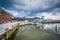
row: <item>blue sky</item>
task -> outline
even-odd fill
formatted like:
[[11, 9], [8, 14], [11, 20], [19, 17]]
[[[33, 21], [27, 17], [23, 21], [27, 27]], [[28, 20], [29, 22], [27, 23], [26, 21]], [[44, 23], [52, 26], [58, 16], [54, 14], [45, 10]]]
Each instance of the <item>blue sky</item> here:
[[39, 17], [44, 16], [46, 20], [47, 19], [60, 20], [59, 17], [60, 19], [60, 0], [0, 0], [0, 7], [9, 12], [13, 15], [17, 17], [35, 17], [35, 16]]

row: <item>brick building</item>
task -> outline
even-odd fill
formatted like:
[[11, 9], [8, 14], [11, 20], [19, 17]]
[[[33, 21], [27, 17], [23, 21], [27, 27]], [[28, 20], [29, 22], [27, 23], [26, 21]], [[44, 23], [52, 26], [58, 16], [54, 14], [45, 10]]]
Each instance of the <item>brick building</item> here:
[[11, 21], [11, 18], [13, 16], [4, 10], [0, 8], [0, 23], [5, 23]]

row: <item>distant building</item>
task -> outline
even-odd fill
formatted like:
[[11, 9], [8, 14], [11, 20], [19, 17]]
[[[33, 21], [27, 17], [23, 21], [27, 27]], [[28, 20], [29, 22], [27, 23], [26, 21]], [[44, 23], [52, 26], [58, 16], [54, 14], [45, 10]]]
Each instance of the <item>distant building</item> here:
[[37, 22], [42, 22], [43, 20], [41, 16], [41, 18], [37, 17], [34, 17], [34, 22], [39, 23]]
[[60, 23], [60, 20], [44, 20], [43, 23]]
[[20, 21], [20, 18], [19, 17], [16, 17], [12, 18], [12, 21]]
[[5, 23], [11, 21], [11, 19], [12, 15], [4, 10], [0, 8], [0, 23]]

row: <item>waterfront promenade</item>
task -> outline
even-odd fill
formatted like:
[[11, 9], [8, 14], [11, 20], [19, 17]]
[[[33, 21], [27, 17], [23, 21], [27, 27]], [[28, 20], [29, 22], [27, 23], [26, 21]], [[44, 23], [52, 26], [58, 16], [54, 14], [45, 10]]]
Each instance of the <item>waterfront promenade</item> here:
[[[20, 40], [21, 39], [21, 40], [30, 40], [30, 39], [34, 40], [36, 38], [36, 40], [40, 40], [41, 35], [42, 36], [42, 40], [44, 40], [43, 38], [45, 38], [45, 36], [49, 37], [49, 39], [48, 40], [50, 40], [50, 37], [52, 37], [52, 39], [54, 39], [54, 40], [59, 40], [59, 38], [60, 36], [58, 36], [58, 34], [57, 34], [59, 32], [59, 35], [60, 35], [60, 30], [56, 32], [55, 30], [55, 26], [57, 25], [58, 29], [59, 29], [60, 26], [59, 24], [42, 24], [42, 23], [26, 22], [26, 21], [19, 21], [19, 22], [9, 22], [9, 23], [0, 24], [0, 40], [13, 40], [14, 39], [14, 40]], [[25, 36], [28, 36], [28, 37], [25, 37]], [[47, 38], [45, 40], [47, 40]], [[56, 38], [56, 39], [53, 38]], [[49, 31], [51, 31], [49, 32]], [[14, 38], [14, 37], [16, 37]], [[43, 31], [44, 30], [44, 31]], [[32, 37], [31, 36], [32, 36]], [[55, 37], [56, 36], [56, 37]], [[29, 38], [28, 37], [29, 37]], [[31, 37], [31, 38], [30, 37]]]
[[0, 24], [0, 40], [8, 40], [12, 35], [13, 34], [15, 33], [18, 28], [18, 26], [16, 26], [20, 23], [18, 22], [10, 22], [8, 23]]
[[22, 25], [31, 24], [29, 23], [34, 24], [33, 22], [28, 22], [22, 21], [18, 22], [20, 21], [17, 22], [11, 22], [0, 24], [0, 40], [10, 40], [8, 39], [12, 40], [10, 38], [14, 39], [13, 38], [13, 37], [10, 36], [15, 36], [21, 24]]
[[8, 22], [10, 23], [6, 23], [0, 24], [0, 36], [2, 34], [8, 30], [12, 29], [13, 27], [14, 26], [18, 24], [18, 22]]

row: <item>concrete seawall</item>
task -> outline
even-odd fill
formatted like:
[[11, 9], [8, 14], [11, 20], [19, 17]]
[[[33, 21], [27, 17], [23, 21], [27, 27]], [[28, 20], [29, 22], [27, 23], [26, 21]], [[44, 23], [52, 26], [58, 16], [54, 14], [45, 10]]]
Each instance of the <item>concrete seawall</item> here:
[[8, 29], [6, 28], [5, 32], [0, 35], [0, 40], [13, 40], [13, 39], [15, 36], [20, 26], [19, 27], [19, 23], [17, 23], [15, 24], [14, 22], [14, 26], [13, 24], [11, 29]]

